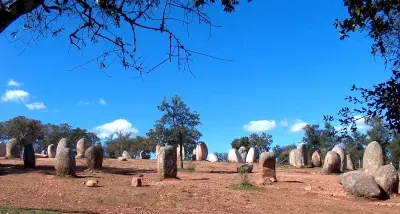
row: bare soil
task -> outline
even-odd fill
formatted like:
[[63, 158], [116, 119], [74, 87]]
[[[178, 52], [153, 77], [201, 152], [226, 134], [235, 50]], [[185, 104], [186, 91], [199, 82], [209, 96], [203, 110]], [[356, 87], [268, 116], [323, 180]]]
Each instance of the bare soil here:
[[[319, 168], [313, 168], [295, 169], [287, 167], [277, 167], [277, 174], [278, 182], [271, 185], [258, 186], [259, 176], [259, 166], [255, 163], [253, 173], [249, 173], [249, 182], [257, 186], [247, 189], [236, 189], [231, 186], [241, 183], [241, 177], [235, 170], [239, 164], [227, 163], [194, 162], [196, 167], [195, 172], [183, 171], [178, 172], [179, 179], [171, 179], [160, 181], [156, 174], [156, 160], [136, 160], [122, 161], [111, 159], [105, 159], [103, 164], [104, 168], [101, 172], [92, 173], [86, 172], [85, 159], [77, 159], [77, 172], [78, 178], [68, 178], [56, 177], [54, 167], [55, 159], [37, 158], [37, 168], [33, 170], [23, 169], [23, 162], [19, 159], [11, 160], [0, 158], [0, 207], [16, 207], [55, 210], [61, 212], [90, 213], [243, 213], [400, 213], [400, 197], [393, 196], [388, 200], [382, 201], [360, 198], [347, 194], [338, 182], [338, 175], [322, 175]], [[131, 187], [132, 178], [143, 174], [143, 187]], [[85, 182], [90, 179], [97, 179], [100, 187], [86, 187]], [[185, 163], [186, 167], [191, 163]]]

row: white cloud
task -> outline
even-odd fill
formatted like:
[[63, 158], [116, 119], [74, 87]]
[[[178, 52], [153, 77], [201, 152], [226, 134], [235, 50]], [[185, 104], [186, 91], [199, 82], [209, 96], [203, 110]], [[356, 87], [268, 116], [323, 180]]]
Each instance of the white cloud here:
[[95, 129], [98, 134], [99, 137], [101, 138], [105, 138], [109, 136], [117, 131], [121, 131], [124, 133], [132, 133], [134, 134], [139, 132], [139, 130], [137, 128], [133, 127], [131, 123], [124, 119], [118, 119], [108, 123], [104, 124], [96, 127]]
[[46, 109], [46, 107], [43, 102], [34, 102], [36, 103], [26, 104], [26, 107], [30, 110], [41, 110]]
[[22, 83], [17, 82], [12, 79], [8, 81], [10, 82], [7, 83], [8, 86], [14, 86], [18, 87], [22, 85]]
[[296, 119], [293, 124], [290, 128], [290, 131], [293, 132], [299, 132], [303, 130], [303, 126], [304, 127], [308, 124], [300, 119]]
[[99, 101], [99, 104], [104, 105], [108, 104], [107, 103], [104, 99], [99, 99], [98, 103]]
[[257, 121], [251, 121], [247, 124], [244, 125], [243, 128], [245, 131], [254, 132], [260, 132], [267, 131], [272, 129], [276, 126], [276, 122], [273, 120], [259, 120]]
[[25, 102], [29, 97], [29, 93], [25, 91], [21, 90], [7, 90], [5, 94], [1, 97], [1, 101], [4, 102]]
[[288, 120], [285, 116], [284, 120], [280, 121], [280, 125], [284, 127], [287, 127], [289, 125]]

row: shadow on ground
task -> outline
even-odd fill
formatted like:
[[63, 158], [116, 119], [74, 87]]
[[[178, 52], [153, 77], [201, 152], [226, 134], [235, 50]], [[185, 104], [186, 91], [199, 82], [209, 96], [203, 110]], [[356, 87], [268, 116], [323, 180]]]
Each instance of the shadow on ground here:
[[[47, 175], [56, 175], [55, 166], [53, 165], [38, 165], [33, 169], [25, 169], [23, 165], [23, 163], [14, 164], [6, 163], [0, 163], [0, 176], [16, 174], [33, 173], [31, 172]], [[148, 173], [156, 173], [156, 170], [132, 169], [108, 167], [104, 167], [101, 173], [115, 174], [124, 175], [138, 175]], [[87, 168], [86, 166], [78, 165], [76, 167], [76, 172], [79, 173], [84, 173]], [[97, 177], [95, 176], [90, 174], [88, 175], [77, 175], [76, 178], [78, 178]]]

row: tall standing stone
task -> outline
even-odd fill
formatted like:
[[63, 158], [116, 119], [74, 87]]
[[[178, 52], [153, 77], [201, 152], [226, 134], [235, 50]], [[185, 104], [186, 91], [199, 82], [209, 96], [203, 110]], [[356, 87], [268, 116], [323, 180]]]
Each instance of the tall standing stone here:
[[262, 182], [263, 184], [267, 183], [276, 182], [277, 180], [276, 176], [275, 161], [275, 157], [274, 153], [270, 152], [263, 152], [260, 157], [259, 162], [261, 170], [261, 176]]
[[316, 150], [312, 155], [312, 166], [315, 167], [321, 167], [321, 158], [318, 150]]
[[324, 163], [322, 172], [325, 174], [336, 173], [340, 173], [341, 160], [339, 154], [333, 151], [330, 151], [326, 154]]
[[18, 144], [16, 140], [17, 139], [11, 139], [7, 141], [6, 150], [6, 157], [9, 158], [20, 158], [21, 156], [21, 155]]
[[294, 166], [298, 168], [305, 166], [305, 157], [303, 153], [304, 150], [294, 149], [290, 151], [289, 156], [289, 161], [290, 165]]
[[67, 138], [62, 138], [57, 145], [55, 159], [56, 157], [56, 165], [55, 163], [56, 174], [60, 176], [75, 176], [76, 174], [76, 168], [75, 155], [72, 146]]
[[76, 158], [84, 158], [85, 156], [86, 142], [85, 138], [81, 138], [77, 143], [76, 148], [77, 153]]
[[0, 157], [6, 157], [6, 144], [2, 142], [0, 142]]
[[[300, 157], [296, 158], [297, 159], [299, 158], [298, 162], [300, 162], [300, 165], [303, 166], [307, 165], [308, 163], [308, 156], [307, 158], [308, 154], [307, 147], [305, 143], [300, 143], [297, 147], [297, 149], [300, 153]], [[297, 165], [299, 165], [298, 163]]]
[[[180, 155], [180, 145], [178, 145], [177, 150], [177, 160], [180, 161], [181, 160]], [[185, 160], [185, 149], [183, 146], [182, 153], [182, 159]]]
[[255, 162], [256, 152], [256, 148], [252, 146], [249, 150], [247, 154], [246, 159], [245, 159], [247, 163], [253, 163]]
[[197, 145], [196, 150], [196, 160], [199, 161], [206, 160], [208, 155], [208, 150], [207, 145], [203, 142], [201, 142]]
[[168, 145], [170, 146], [162, 147], [160, 149], [159, 156], [157, 159], [157, 165], [158, 173], [161, 179], [170, 178], [176, 178], [177, 174], [177, 164], [176, 149], [172, 146]]
[[241, 146], [238, 151], [241, 156], [241, 157], [244, 163], [245, 159], [246, 161], [247, 152], [246, 147], [242, 146]]
[[156, 156], [158, 159], [160, 148], [163, 147], [163, 144], [159, 143], [156, 145]]
[[35, 163], [36, 165], [35, 158], [35, 152], [33, 146], [33, 144], [28, 144], [24, 146], [24, 153], [23, 158], [24, 164], [24, 168], [35, 168]]
[[376, 170], [382, 166], [383, 166], [384, 162], [384, 158], [383, 151], [381, 145], [379, 145], [379, 143], [375, 141], [374, 141], [370, 143], [365, 150], [363, 158], [363, 168], [365, 172], [370, 173], [375, 173]]
[[355, 169], [354, 166], [352, 159], [350, 154], [347, 154], [346, 157], [346, 169], [350, 171], [354, 170]]
[[56, 156], [56, 148], [54, 144], [50, 144], [48, 147], [48, 149], [47, 153], [49, 158], [55, 158]]
[[72, 145], [71, 145], [69, 140], [66, 138], [62, 138], [59, 142], [57, 146], [56, 152], [56, 156], [60, 149], [61, 150], [63, 148], [70, 148], [72, 151]]
[[384, 165], [384, 154], [382, 149], [379, 143], [375, 141], [374, 141], [369, 144], [365, 150], [363, 158], [363, 168], [365, 172], [374, 174], [373, 173], [379, 168]]
[[103, 161], [104, 151], [101, 145], [99, 144], [93, 144], [86, 150], [85, 155], [86, 160], [87, 164], [89, 170], [101, 170]]
[[239, 163], [243, 163], [243, 162], [242, 158], [237, 149], [233, 148], [231, 148], [228, 154], [228, 162]]
[[75, 176], [76, 174], [76, 165], [74, 152], [72, 148], [64, 147], [60, 147], [56, 155], [56, 165], [55, 163], [56, 174], [60, 176]]
[[347, 164], [345, 151], [343, 147], [338, 145], [335, 145], [333, 149], [331, 150], [337, 153], [338, 154], [339, 154], [341, 161], [340, 171], [343, 172], [344, 172], [345, 169], [346, 171], [346, 166]]

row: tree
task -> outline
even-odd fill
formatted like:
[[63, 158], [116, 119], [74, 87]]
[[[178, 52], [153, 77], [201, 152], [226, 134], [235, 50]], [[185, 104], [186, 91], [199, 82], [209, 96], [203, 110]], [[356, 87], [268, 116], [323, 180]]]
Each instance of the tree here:
[[343, 0], [345, 7], [347, 7], [349, 16], [343, 20], [336, 19], [334, 26], [339, 30], [341, 40], [349, 37], [349, 33], [357, 31], [359, 32], [363, 32], [367, 31], [369, 36], [373, 41], [371, 47], [373, 55], [380, 54], [385, 59], [385, 63], [393, 63], [394, 67], [399, 67], [400, 51], [399, 52], [400, 43], [400, 2], [397, 0]]
[[297, 148], [296, 144], [292, 143], [294, 144], [291, 144], [283, 146], [277, 145], [274, 148], [273, 146], [273, 150], [272, 150], [277, 158], [278, 163], [280, 164], [285, 163], [289, 163], [289, 155], [290, 151]]
[[248, 137], [246, 136], [239, 138], [234, 139], [231, 143], [232, 148], [238, 149], [242, 146], [244, 146], [248, 151], [252, 146], [257, 149], [258, 155], [262, 153], [263, 152], [269, 151], [270, 147], [273, 142], [273, 140], [272, 135], [264, 133], [259, 134], [255, 133], [252, 134]]
[[[342, 126], [341, 132], [341, 136], [345, 138], [348, 136], [347, 131], [349, 126], [353, 132], [357, 129], [356, 122], [364, 117], [371, 118], [377, 117], [386, 121], [388, 128], [400, 134], [400, 72], [397, 70], [400, 66], [400, 12], [400, 2], [396, 0], [344, 0], [344, 5], [347, 7], [349, 16], [343, 20], [336, 19], [335, 25], [341, 35], [340, 39], [342, 40], [349, 37], [349, 33], [358, 31], [363, 32], [367, 31], [369, 36], [373, 41], [371, 54], [375, 55], [379, 54], [384, 58], [386, 66], [394, 67], [391, 78], [386, 81], [376, 85], [372, 89], [360, 87], [352, 86], [350, 91], [356, 91], [361, 93], [361, 98], [354, 96], [348, 96], [345, 98], [348, 102], [359, 105], [354, 108], [345, 107], [340, 110], [338, 114], [339, 118], [338, 120]], [[330, 121], [337, 120], [332, 116], [325, 115], [323, 120]], [[363, 117], [355, 117], [360, 114]]]
[[41, 121], [27, 118], [22, 116], [18, 116], [2, 123], [1, 127], [2, 137], [4, 139], [10, 139], [15, 138], [20, 146], [21, 147], [28, 144], [40, 144], [41, 140], [44, 138], [44, 134], [41, 129]]
[[366, 124], [370, 126], [370, 130], [369, 128], [366, 133], [368, 137], [368, 142], [376, 141], [380, 144], [384, 152], [385, 156], [385, 160], [389, 160], [389, 150], [390, 144], [392, 141], [393, 136], [391, 131], [387, 128], [384, 121], [376, 117], [372, 118], [368, 118], [365, 120]]
[[[350, 155], [352, 159], [353, 163], [358, 163], [360, 160], [360, 164], [364, 153], [365, 147], [368, 144], [367, 135], [360, 133], [362, 132], [357, 131], [351, 133], [353, 134], [349, 136], [343, 140], [344, 148], [347, 154], [351, 154]], [[357, 166], [361, 168], [361, 165]]]
[[309, 153], [321, 148], [322, 146], [322, 130], [319, 129], [319, 125], [317, 124], [313, 125], [305, 125], [307, 126], [303, 127], [304, 133], [303, 142], [307, 145]]
[[399, 169], [400, 165], [399, 166], [400, 158], [400, 136], [398, 133], [393, 139], [393, 143], [391, 143], [390, 148], [390, 162], [397, 168], [395, 169]]
[[[157, 138], [162, 142], [177, 147], [179, 144], [180, 148], [184, 148], [186, 152], [189, 148], [193, 148], [202, 135], [197, 129], [197, 126], [201, 125], [200, 119], [200, 115], [195, 111], [192, 112], [190, 108], [185, 104], [179, 95], [173, 95], [170, 103], [164, 99], [158, 107], [159, 110], [164, 113], [160, 119], [156, 121], [155, 129], [159, 131], [154, 133], [158, 134]], [[180, 158], [181, 160], [180, 165], [183, 169], [183, 154], [182, 149], [180, 149]]]
[[[100, 0], [93, 1], [83, 0], [46, 1], [41, 0], [0, 0], [0, 34], [10, 27], [12, 23], [19, 21], [15, 30], [11, 32], [11, 36], [18, 38], [25, 35], [37, 42], [38, 38], [68, 34], [69, 43], [78, 50], [87, 47], [89, 43], [102, 45], [104, 49], [101, 55], [87, 62], [98, 62], [99, 69], [103, 69], [112, 64], [116, 57], [125, 69], [130, 68], [136, 69], [140, 74], [150, 72], [164, 63], [176, 58], [178, 67], [190, 70], [189, 63], [194, 55], [211, 56], [193, 51], [188, 48], [183, 44], [177, 29], [182, 28], [181, 23], [189, 30], [189, 26], [195, 23], [208, 25], [210, 29], [218, 26], [214, 25], [211, 19], [204, 10], [217, 1], [213, 0], [195, 0], [191, 1], [181, 0]], [[161, 53], [168, 52], [167, 56], [158, 63], [148, 67], [144, 65], [145, 58], [139, 53], [137, 43], [142, 32], [152, 32], [156, 35], [161, 34], [165, 36], [166, 46]], [[221, 0], [225, 12], [233, 12], [240, 0]]]

